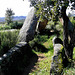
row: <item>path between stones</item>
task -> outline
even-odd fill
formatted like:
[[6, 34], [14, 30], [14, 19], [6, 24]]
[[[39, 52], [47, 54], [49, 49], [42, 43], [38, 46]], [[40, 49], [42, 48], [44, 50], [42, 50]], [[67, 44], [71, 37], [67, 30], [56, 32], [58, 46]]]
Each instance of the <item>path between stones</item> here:
[[[29, 73], [31, 73], [38, 69], [39, 68], [38, 63], [41, 62], [41, 61], [46, 59], [47, 57], [42, 53], [40, 54], [39, 54], [36, 56], [34, 56], [31, 58], [29, 66], [26, 67], [24, 72], [23, 75], [29, 75]], [[36, 63], [37, 63], [37, 64], [36, 65]]]
[[31, 72], [33, 72], [38, 69], [36, 68], [39, 68], [38, 63], [41, 62], [41, 61], [46, 59], [46, 56], [42, 53], [43, 54], [38, 54], [38, 60], [36, 65], [35, 63], [35, 65], [31, 70]]

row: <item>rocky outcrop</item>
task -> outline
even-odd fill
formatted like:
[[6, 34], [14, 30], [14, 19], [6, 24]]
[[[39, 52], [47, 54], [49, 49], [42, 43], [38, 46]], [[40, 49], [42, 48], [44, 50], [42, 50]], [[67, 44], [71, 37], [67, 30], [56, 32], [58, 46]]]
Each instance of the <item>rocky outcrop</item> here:
[[27, 42], [31, 41], [34, 37], [35, 31], [37, 24], [38, 18], [35, 14], [37, 10], [34, 8], [32, 8], [30, 12], [29, 12], [27, 17], [26, 18], [24, 23], [23, 26], [20, 31], [19, 35], [18, 39], [19, 37], [19, 42]]
[[52, 60], [50, 71], [50, 75], [62, 75], [63, 67], [63, 61], [64, 55], [63, 57], [64, 53], [63, 46], [61, 43], [61, 39], [60, 39], [56, 37], [54, 37], [53, 40], [54, 53]]

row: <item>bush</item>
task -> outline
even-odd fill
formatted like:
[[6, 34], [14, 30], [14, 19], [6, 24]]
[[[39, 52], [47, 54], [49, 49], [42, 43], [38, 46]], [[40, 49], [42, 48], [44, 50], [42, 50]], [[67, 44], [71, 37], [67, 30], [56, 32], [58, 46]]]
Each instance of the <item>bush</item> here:
[[17, 21], [13, 23], [10, 23], [11, 30], [12, 29], [20, 29], [22, 27], [23, 23], [18, 23]]
[[0, 30], [4, 30], [11, 29], [20, 29], [22, 27], [23, 23], [24, 22], [19, 22], [15, 21], [17, 22], [13, 22], [8, 25], [6, 24], [2, 25], [4, 24], [0, 25]]
[[15, 45], [17, 42], [17, 38], [19, 31], [12, 31], [14, 32], [11, 31], [7, 32], [9, 31], [3, 32], [4, 31], [0, 32], [0, 56], [7, 52], [11, 47], [15, 46]]
[[7, 25], [1, 25], [0, 28], [0, 30], [4, 30], [11, 29], [11, 27]]

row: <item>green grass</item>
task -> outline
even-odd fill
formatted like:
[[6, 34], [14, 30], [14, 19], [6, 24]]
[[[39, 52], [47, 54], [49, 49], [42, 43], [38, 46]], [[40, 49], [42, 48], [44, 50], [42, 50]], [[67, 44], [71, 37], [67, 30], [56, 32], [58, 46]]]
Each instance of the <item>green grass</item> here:
[[69, 67], [65, 68], [63, 72], [64, 72], [64, 75], [75, 75], [75, 49], [74, 47], [73, 56], [73, 64], [72, 62], [71, 67]]
[[48, 52], [43, 52], [45, 53], [33, 51], [38, 55], [41, 54], [44, 54], [45, 58], [46, 59], [42, 60], [41, 61], [36, 63], [36, 67], [37, 65], [38, 67], [35, 71], [30, 73], [29, 75], [50, 75], [50, 67], [52, 59], [53, 51], [53, 47], [52, 40], [53, 36], [51, 37], [49, 37], [51, 38], [47, 40], [46, 38], [47, 41], [43, 40], [46, 41], [42, 43], [48, 50]]
[[[50, 68], [53, 54], [53, 47], [52, 40], [55, 35], [53, 35], [48, 39], [46, 36], [45, 34], [45, 36], [46, 38], [40, 42], [41, 44], [45, 46], [48, 50], [48, 52], [43, 52], [45, 53], [39, 52], [37, 52], [33, 50], [35, 54], [36, 52], [37, 55], [42, 54], [45, 56], [45, 59], [41, 60], [39, 61], [41, 62], [37, 62], [35, 65], [38, 67], [35, 69], [33, 69], [35, 70], [28, 74], [31, 75], [50, 75]], [[72, 67], [70, 67], [64, 68], [63, 73], [63, 75], [75, 75], [75, 70], [74, 66]], [[74, 65], [75, 63], [75, 47], [73, 53]], [[42, 36], [38, 36], [42, 39], [44, 38], [44, 36], [40, 37]], [[60, 37], [62, 40], [62, 35]], [[37, 38], [37, 40], [38, 40], [38, 39]], [[39, 41], [38, 42], [39, 44]], [[44, 43], [41, 43], [42, 42]]]
[[75, 61], [75, 48], [74, 46], [73, 53], [73, 58]]

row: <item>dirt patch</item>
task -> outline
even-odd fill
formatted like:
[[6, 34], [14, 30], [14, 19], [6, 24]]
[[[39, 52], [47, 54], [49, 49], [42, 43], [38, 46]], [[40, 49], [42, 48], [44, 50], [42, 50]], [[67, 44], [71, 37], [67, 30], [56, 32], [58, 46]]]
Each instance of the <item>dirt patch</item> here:
[[33, 68], [32, 68], [30, 73], [36, 71], [34, 70], [38, 70], [39, 67], [38, 64], [40, 62], [43, 60], [47, 59], [47, 58], [43, 53], [41, 54], [36, 55], [38, 56], [38, 58], [37, 62]]
[[45, 60], [46, 58], [47, 57], [43, 54], [38, 54], [38, 62], [42, 61], [40, 60]]
[[31, 73], [32, 68], [34, 68], [35, 64], [38, 60], [38, 56], [36, 55], [35, 55], [30, 59], [30, 63], [26, 68], [25, 66], [24, 73], [21, 75], [29, 75], [30, 71]]

